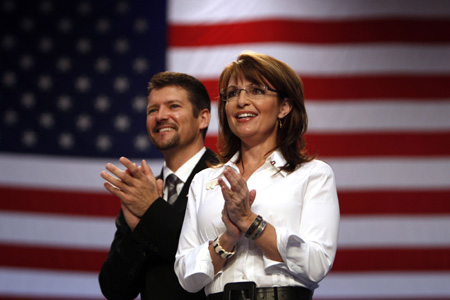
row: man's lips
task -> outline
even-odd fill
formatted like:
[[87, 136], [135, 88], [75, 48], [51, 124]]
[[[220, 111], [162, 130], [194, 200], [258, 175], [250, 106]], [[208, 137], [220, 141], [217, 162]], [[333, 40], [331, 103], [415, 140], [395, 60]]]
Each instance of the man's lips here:
[[155, 132], [158, 133], [162, 133], [171, 131], [175, 131], [176, 129], [174, 127], [168, 126], [163, 126], [156, 128]]

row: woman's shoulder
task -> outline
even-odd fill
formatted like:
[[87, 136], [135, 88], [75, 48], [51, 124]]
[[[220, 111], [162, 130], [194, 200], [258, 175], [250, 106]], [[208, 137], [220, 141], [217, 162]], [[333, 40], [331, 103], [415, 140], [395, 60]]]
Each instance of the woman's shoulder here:
[[329, 174], [333, 174], [333, 171], [331, 166], [327, 163], [321, 160], [317, 159], [314, 159], [304, 164], [298, 169], [300, 170], [302, 169], [307, 170], [310, 172], [314, 172]]

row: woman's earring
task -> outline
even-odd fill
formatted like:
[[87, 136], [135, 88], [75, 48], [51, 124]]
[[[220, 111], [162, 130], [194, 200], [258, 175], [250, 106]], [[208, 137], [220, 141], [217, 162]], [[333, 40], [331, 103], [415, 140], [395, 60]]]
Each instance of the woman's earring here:
[[282, 125], [282, 120], [281, 119], [277, 119], [279, 120], [279, 127], [281, 130], [283, 126]]

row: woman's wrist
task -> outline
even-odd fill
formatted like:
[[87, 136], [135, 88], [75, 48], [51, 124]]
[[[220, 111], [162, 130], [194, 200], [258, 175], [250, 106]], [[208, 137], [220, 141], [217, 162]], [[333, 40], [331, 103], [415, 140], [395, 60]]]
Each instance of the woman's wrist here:
[[252, 213], [250, 215], [243, 220], [242, 220], [238, 226], [241, 231], [241, 232], [245, 234], [251, 227], [253, 225], [254, 225], [255, 220], [260, 216], [256, 215], [258, 214]]

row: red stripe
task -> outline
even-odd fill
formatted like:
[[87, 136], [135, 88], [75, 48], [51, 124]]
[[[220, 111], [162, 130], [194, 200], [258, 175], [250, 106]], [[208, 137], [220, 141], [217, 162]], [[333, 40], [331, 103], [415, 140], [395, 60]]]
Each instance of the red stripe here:
[[111, 195], [103, 193], [53, 190], [49, 190], [26, 188], [0, 187], [0, 209], [27, 212], [51, 213], [90, 216], [116, 216], [120, 208], [120, 203], [118, 199]]
[[307, 133], [305, 137], [307, 148], [310, 153], [315, 153], [322, 157], [344, 157], [387, 156], [391, 157], [402, 156], [450, 156], [450, 132], [405, 132], [371, 133], [366, 132], [358, 133]]
[[368, 19], [328, 21], [300, 20], [270, 20], [243, 22], [213, 25], [170, 25], [168, 29], [168, 41], [169, 47], [191, 47], [273, 42], [312, 44], [328, 44], [388, 42], [419, 43], [445, 43], [450, 41], [450, 35], [442, 28], [450, 28], [450, 19], [388, 18], [382, 19]]
[[[450, 248], [406, 248], [404, 249], [338, 249], [336, 259], [332, 271], [337, 272], [372, 271], [450, 271]], [[103, 251], [70, 249], [65, 249], [45, 247], [37, 247], [10, 245], [4, 244], [0, 246], [0, 265], [6, 267], [17, 267], [24, 268], [99, 272], [103, 263], [107, 256], [107, 252]]]
[[[335, 100], [339, 101], [344, 100], [380, 100], [384, 99], [389, 100], [395, 99], [402, 100], [420, 100], [427, 99], [447, 101], [450, 97], [450, 74], [432, 75], [412, 75], [399, 74], [395, 75], [327, 76], [314, 77], [310, 76], [301, 76], [305, 89], [305, 97], [306, 101], [317, 100]], [[218, 79], [204, 79], [202, 81], [208, 90], [213, 101], [217, 101], [219, 96], [218, 89]]]
[[395, 190], [393, 191], [338, 191], [339, 203], [341, 214], [347, 216], [352, 215], [407, 215], [450, 214], [450, 190], [427, 190], [407, 191]]
[[450, 248], [418, 248], [410, 249], [406, 249], [338, 249], [333, 267], [331, 272], [358, 272], [362, 271], [366, 272], [377, 271], [383, 272], [388, 271], [450, 271]]

